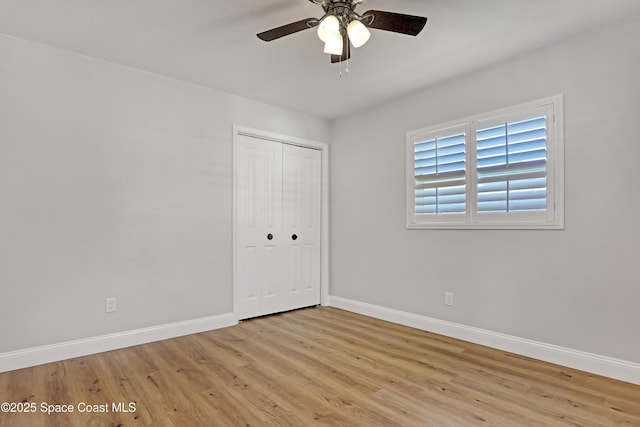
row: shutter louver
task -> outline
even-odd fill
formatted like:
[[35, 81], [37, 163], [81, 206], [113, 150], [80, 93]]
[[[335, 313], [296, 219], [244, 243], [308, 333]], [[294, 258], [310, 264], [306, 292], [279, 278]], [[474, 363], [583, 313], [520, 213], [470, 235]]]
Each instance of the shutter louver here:
[[547, 124], [546, 116], [519, 121], [478, 129], [476, 133], [477, 185], [477, 213], [536, 212], [546, 212], [547, 206]]
[[435, 138], [415, 143], [414, 158], [415, 184], [415, 214], [457, 214], [466, 212], [466, 160], [465, 145], [466, 137], [465, 132], [441, 138]]

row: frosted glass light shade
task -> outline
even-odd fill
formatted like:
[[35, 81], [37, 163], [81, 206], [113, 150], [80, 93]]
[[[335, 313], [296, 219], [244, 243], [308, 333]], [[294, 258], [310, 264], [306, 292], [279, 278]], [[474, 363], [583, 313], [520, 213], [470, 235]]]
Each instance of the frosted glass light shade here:
[[340, 33], [340, 23], [337, 17], [333, 15], [330, 15], [324, 18], [318, 27], [317, 33], [319, 38], [326, 43], [331, 38]]
[[338, 55], [342, 55], [343, 51], [343, 36], [339, 33], [334, 36], [328, 39], [325, 43], [324, 52], [329, 54]]
[[364, 24], [355, 18], [354, 20], [350, 22], [347, 28], [348, 35], [352, 45], [356, 48], [363, 46], [370, 38], [370, 33]]

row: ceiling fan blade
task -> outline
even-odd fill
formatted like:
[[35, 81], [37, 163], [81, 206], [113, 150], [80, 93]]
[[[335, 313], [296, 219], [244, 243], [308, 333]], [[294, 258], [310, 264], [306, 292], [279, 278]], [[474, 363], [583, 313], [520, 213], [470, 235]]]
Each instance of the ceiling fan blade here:
[[[425, 26], [427, 21], [426, 17], [374, 10], [369, 10], [363, 14], [363, 22], [370, 28], [378, 29], [415, 36], [419, 34]], [[372, 19], [372, 23], [366, 23], [367, 19]]]
[[343, 38], [344, 42], [342, 55], [331, 55], [331, 63], [336, 63], [348, 60], [350, 58], [351, 48], [350, 42], [348, 38], [348, 36], [344, 37]]
[[288, 24], [257, 34], [257, 37], [264, 41], [272, 41], [285, 36], [304, 30], [317, 26], [319, 22], [317, 18], [308, 18], [299, 21]]

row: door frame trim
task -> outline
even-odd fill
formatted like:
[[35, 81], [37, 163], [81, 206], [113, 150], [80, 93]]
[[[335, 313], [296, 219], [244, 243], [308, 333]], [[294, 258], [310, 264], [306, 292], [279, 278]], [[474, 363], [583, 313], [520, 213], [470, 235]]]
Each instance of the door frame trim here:
[[328, 173], [329, 169], [329, 145], [325, 143], [266, 131], [235, 124], [233, 124], [233, 160], [232, 164], [233, 186], [233, 228], [232, 232], [233, 238], [233, 251], [232, 255], [233, 261], [232, 286], [233, 290], [233, 317], [238, 322], [238, 287], [236, 282], [237, 274], [237, 252], [238, 246], [236, 229], [237, 231], [237, 153], [238, 137], [242, 135], [264, 140], [314, 149], [321, 151], [321, 233], [320, 298], [320, 302], [323, 307], [329, 305], [329, 181]]

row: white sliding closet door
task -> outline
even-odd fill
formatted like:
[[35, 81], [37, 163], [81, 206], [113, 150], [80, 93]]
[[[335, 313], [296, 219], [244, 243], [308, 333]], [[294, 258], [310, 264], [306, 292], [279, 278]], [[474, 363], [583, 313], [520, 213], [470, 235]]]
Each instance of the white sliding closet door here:
[[236, 143], [236, 169], [234, 173], [236, 197], [235, 229], [236, 247], [235, 260], [236, 264], [237, 310], [239, 319], [252, 317], [320, 304], [321, 151], [238, 134]]

